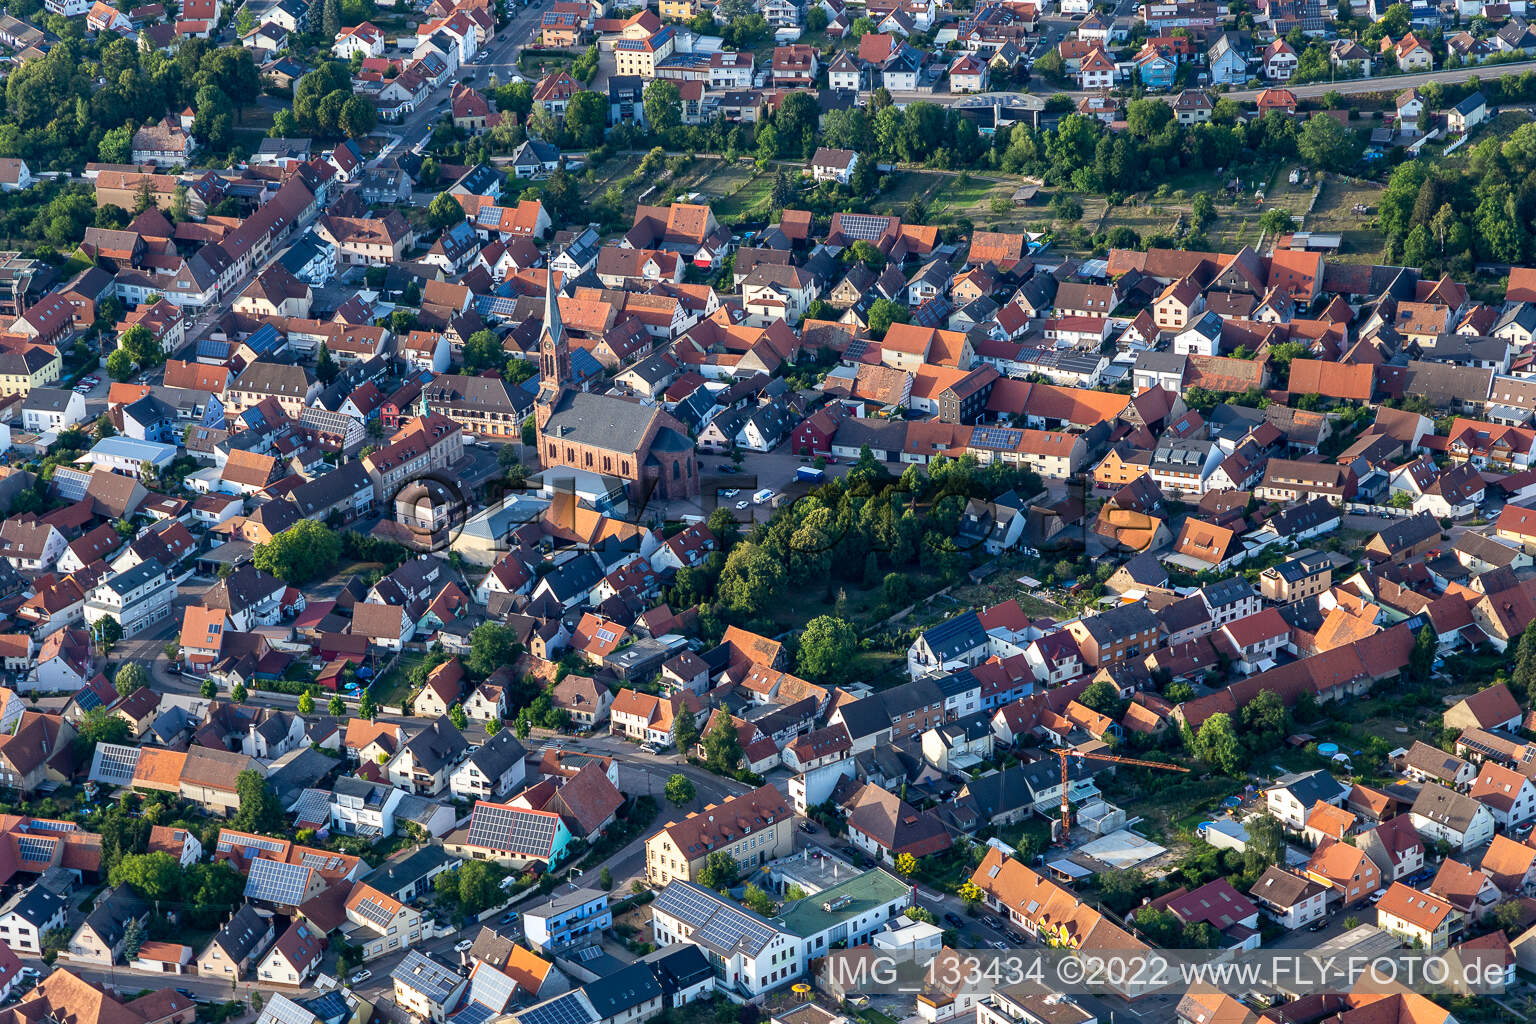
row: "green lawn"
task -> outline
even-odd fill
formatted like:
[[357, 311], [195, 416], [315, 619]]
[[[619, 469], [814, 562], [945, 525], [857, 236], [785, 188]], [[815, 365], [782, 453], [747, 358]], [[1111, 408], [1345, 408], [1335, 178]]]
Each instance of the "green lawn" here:
[[724, 223], [752, 219], [754, 215], [763, 215], [767, 213], [774, 177], [771, 173], [761, 173], [747, 178], [728, 193], [710, 192], [709, 185], [701, 185], [698, 190], [721, 196], [710, 203], [718, 220]]
[[412, 670], [425, 661], [425, 655], [416, 653], [404, 653], [390, 670], [371, 684], [369, 691], [375, 702], [381, 705], [401, 706], [410, 695], [409, 675]]

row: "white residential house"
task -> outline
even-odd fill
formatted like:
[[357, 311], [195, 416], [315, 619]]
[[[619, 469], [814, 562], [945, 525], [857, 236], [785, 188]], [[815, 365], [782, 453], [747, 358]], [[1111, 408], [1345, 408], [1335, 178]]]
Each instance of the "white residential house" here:
[[1319, 769], [1303, 773], [1294, 773], [1281, 776], [1266, 793], [1267, 811], [1289, 828], [1298, 832], [1305, 827], [1307, 816], [1319, 801], [1335, 806], [1342, 806], [1347, 793], [1346, 789], [1325, 771]]
[[1469, 793], [1471, 797], [1489, 809], [1497, 825], [1506, 831], [1536, 818], [1536, 783], [1520, 773], [1488, 760], [1481, 767]]
[[53, 388], [33, 388], [26, 398], [22, 408], [23, 426], [26, 431], [39, 434], [61, 431], [86, 419], [86, 407], [84, 397], [76, 391]]
[[171, 616], [178, 588], [168, 571], [156, 558], [150, 558], [125, 571], [116, 573], [89, 591], [84, 608], [85, 621], [92, 626], [106, 618], [116, 619], [122, 628], [123, 637], [130, 637]]

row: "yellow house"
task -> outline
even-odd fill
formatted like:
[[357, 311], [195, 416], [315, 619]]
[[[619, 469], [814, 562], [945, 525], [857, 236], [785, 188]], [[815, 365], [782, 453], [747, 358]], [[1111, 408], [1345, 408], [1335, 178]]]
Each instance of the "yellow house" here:
[[61, 360], [56, 349], [51, 346], [30, 346], [24, 350], [0, 352], [0, 395], [28, 395], [33, 388], [51, 385], [59, 380], [61, 371]]
[[675, 33], [671, 27], [667, 27], [645, 39], [619, 39], [615, 44], [614, 50], [617, 74], [641, 77], [647, 79], [654, 78], [657, 63], [671, 55], [675, 48]]
[[662, 886], [675, 878], [694, 882], [712, 852], [726, 852], [745, 870], [793, 852], [794, 834], [792, 815], [783, 797], [771, 783], [753, 791], [690, 814], [681, 820], [669, 822], [646, 840], [647, 877], [654, 885]]
[[685, 21], [691, 20], [701, 10], [701, 5], [693, 0], [658, 0], [658, 13], [661, 18]]

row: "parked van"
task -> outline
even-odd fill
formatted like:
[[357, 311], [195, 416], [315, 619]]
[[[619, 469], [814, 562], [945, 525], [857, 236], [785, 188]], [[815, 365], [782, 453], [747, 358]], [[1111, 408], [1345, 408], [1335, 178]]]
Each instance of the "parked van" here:
[[775, 493], [771, 488], [763, 488], [754, 493], [752, 500], [755, 504], [763, 504], [769, 501], [774, 497]]

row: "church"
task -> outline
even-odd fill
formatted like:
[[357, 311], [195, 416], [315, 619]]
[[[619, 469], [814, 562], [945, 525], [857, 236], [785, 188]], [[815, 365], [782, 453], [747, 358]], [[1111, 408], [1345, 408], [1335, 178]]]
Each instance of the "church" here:
[[700, 491], [699, 470], [693, 443], [683, 425], [664, 410], [614, 396], [585, 393], [571, 385], [570, 352], [552, 282], [554, 274], [547, 275], [544, 317], [539, 344], [540, 383], [535, 410], [541, 466], [547, 470], [564, 466], [623, 479], [632, 502], [653, 496], [665, 500], [696, 497]]

